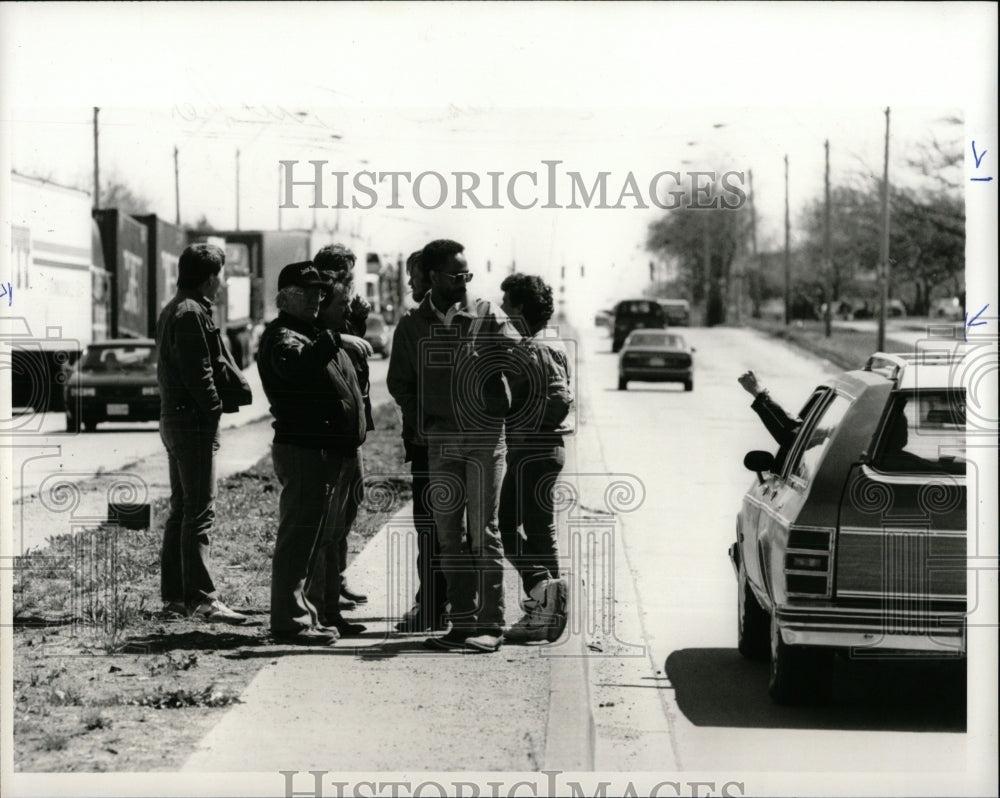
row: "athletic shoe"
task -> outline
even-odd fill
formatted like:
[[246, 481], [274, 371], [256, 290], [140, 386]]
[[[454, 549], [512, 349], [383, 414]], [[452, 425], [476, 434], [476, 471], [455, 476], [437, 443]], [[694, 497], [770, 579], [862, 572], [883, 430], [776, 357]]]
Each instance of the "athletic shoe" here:
[[524, 601], [522, 605], [525, 615], [504, 634], [505, 639], [513, 643], [555, 642], [562, 634], [566, 625], [567, 584], [564, 579], [550, 579], [537, 584], [529, 594], [530, 598]]
[[469, 637], [465, 640], [466, 647], [482, 652], [491, 653], [498, 651], [502, 644], [503, 636], [492, 632], [487, 632]]
[[236, 625], [245, 623], [248, 620], [246, 616], [231, 609], [218, 599], [214, 600], [202, 602], [198, 607], [191, 612], [191, 617], [195, 619], [211, 622], [221, 622]]
[[441, 636], [425, 638], [424, 643], [424, 647], [434, 650], [445, 651], [462, 650], [466, 649], [466, 641], [468, 637], [468, 632], [454, 629]]

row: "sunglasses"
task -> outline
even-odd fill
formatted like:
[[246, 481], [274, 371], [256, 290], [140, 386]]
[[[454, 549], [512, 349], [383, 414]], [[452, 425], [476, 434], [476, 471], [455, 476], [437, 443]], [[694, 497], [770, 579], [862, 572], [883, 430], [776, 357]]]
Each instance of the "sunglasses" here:
[[472, 272], [465, 271], [467, 272], [460, 272], [453, 275], [443, 272], [440, 273], [442, 277], [447, 278], [449, 282], [454, 283], [458, 282], [465, 283], [471, 282], [474, 276]]

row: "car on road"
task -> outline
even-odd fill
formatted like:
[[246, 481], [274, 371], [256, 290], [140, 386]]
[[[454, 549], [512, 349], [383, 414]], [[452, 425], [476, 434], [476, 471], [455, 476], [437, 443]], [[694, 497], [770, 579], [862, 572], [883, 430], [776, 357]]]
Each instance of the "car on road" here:
[[663, 329], [668, 325], [662, 308], [656, 300], [648, 299], [628, 299], [617, 302], [614, 312], [614, 321], [612, 343], [612, 351], [616, 353], [621, 349], [626, 337], [635, 329]]
[[389, 357], [391, 348], [391, 337], [389, 329], [382, 317], [374, 314], [367, 319], [367, 325], [364, 337], [372, 347], [375, 354], [380, 354], [384, 360]]
[[797, 428], [778, 452], [751, 451], [743, 464], [757, 475], [743, 498], [729, 555], [737, 577], [737, 635], [739, 651], [746, 657], [770, 658], [769, 692], [776, 703], [791, 704], [822, 700], [830, 695], [834, 658], [838, 652], [857, 657], [963, 658], [966, 650], [966, 422], [961, 350], [939, 354], [874, 354], [862, 370], [845, 372], [816, 387], [801, 409]]
[[955, 321], [962, 319], [964, 312], [961, 301], [959, 297], [936, 298], [931, 304], [930, 309], [930, 316], [935, 319], [943, 319]]
[[614, 311], [612, 310], [606, 309], [604, 310], [599, 310], [595, 315], [594, 322], [595, 326], [609, 328], [612, 326]]
[[110, 421], [144, 421], [159, 420], [160, 400], [157, 379], [157, 355], [153, 339], [137, 338], [105, 340], [88, 346], [75, 366], [67, 373], [64, 388], [66, 431], [77, 432], [82, 427], [92, 432], [99, 423]]
[[628, 381], [667, 382], [681, 382], [685, 391], [693, 391], [693, 347], [689, 347], [681, 335], [665, 330], [642, 329], [633, 331], [626, 338], [619, 356], [618, 381], [618, 390], [627, 390]]
[[690, 305], [687, 300], [679, 299], [663, 299], [658, 301], [664, 312], [668, 326], [688, 326], [690, 323]]

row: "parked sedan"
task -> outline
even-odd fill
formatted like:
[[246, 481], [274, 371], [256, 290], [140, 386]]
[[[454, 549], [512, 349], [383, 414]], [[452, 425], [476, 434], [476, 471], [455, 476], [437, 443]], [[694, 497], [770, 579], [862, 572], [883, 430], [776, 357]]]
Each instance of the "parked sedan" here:
[[666, 299], [658, 301], [663, 309], [668, 325], [673, 326], [688, 326], [690, 323], [690, 306], [688, 300], [678, 299]]
[[68, 374], [64, 389], [67, 431], [78, 432], [82, 426], [88, 431], [93, 431], [99, 423], [109, 421], [143, 421], [158, 420], [160, 411], [160, 403], [156, 372], [156, 355], [155, 342], [150, 339], [113, 339], [92, 344], [87, 347], [80, 360]]
[[665, 330], [636, 330], [629, 334], [625, 340], [619, 358], [618, 390], [626, 390], [629, 381], [682, 382], [686, 391], [693, 391], [693, 358], [694, 348], [689, 347], [682, 336]]
[[367, 320], [366, 332], [364, 337], [371, 345], [375, 354], [380, 354], [383, 359], [388, 358], [390, 354], [391, 344], [391, 336], [388, 328], [382, 317], [374, 314], [372, 314]]
[[830, 694], [834, 657], [839, 651], [855, 658], [942, 658], [961, 660], [966, 650], [966, 441], [965, 392], [953, 377], [963, 372], [959, 353], [874, 354], [864, 369], [837, 375], [813, 390], [794, 423], [780, 425], [788, 440], [776, 452], [748, 452], [743, 464], [757, 475], [745, 495], [736, 522], [736, 540], [729, 550], [737, 581], [737, 649], [746, 657], [770, 658], [770, 693], [774, 702], [787, 704], [821, 700]]

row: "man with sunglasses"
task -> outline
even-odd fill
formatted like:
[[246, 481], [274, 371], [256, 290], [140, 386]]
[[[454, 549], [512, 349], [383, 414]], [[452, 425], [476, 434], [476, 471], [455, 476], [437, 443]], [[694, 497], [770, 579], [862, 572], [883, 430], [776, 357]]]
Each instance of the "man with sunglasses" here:
[[388, 389], [414, 427], [413, 438], [428, 445], [429, 485], [447, 589], [451, 630], [442, 636], [427, 638], [426, 646], [438, 650], [497, 651], [502, 643], [504, 616], [502, 547], [498, 524], [499, 491], [505, 462], [504, 418], [511, 404], [504, 374], [510, 351], [521, 337], [496, 304], [467, 296], [467, 285], [473, 278], [460, 242], [437, 239], [423, 248], [419, 258], [432, 286], [415, 312], [401, 319], [394, 341], [387, 381]]
[[275, 471], [282, 486], [279, 502], [279, 522], [272, 565], [271, 608], [271, 634], [277, 641], [303, 645], [329, 645], [339, 638], [339, 631], [320, 624], [323, 608], [317, 608], [306, 596], [307, 583], [334, 584], [334, 596], [320, 589], [320, 596], [337, 607], [340, 579], [326, 580], [317, 570], [319, 556], [332, 554], [334, 562], [325, 564], [337, 575], [336, 546], [319, 546], [341, 476], [356, 462], [358, 449], [367, 437], [363, 401], [354, 368], [344, 346], [357, 344], [330, 330], [321, 330], [316, 321], [320, 305], [331, 289], [310, 261], [286, 265], [279, 275], [277, 302], [279, 316], [268, 325], [261, 338], [258, 359], [260, 377], [275, 419], [272, 455]]

